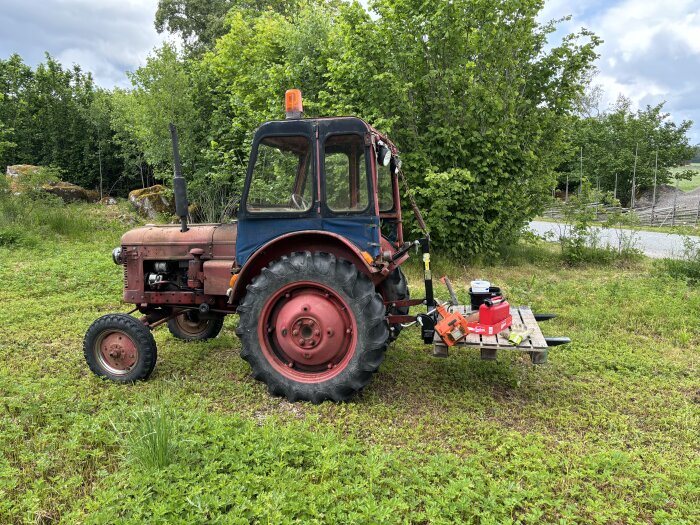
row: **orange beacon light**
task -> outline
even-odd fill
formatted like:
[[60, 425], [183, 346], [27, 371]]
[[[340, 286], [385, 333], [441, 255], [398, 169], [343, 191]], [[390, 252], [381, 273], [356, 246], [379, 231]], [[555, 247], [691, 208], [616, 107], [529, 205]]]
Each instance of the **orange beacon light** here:
[[286, 119], [298, 119], [302, 117], [303, 110], [302, 95], [300, 89], [291, 89], [286, 91], [285, 97], [286, 115]]

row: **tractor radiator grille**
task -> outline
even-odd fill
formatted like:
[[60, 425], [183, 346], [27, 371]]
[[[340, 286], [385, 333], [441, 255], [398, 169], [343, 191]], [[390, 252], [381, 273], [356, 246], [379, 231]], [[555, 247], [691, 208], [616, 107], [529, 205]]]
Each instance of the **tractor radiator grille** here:
[[[124, 285], [124, 289], [128, 289], [128, 277], [127, 266], [127, 262], [128, 261], [124, 260], [123, 265], [123, 273]], [[122, 253], [126, 253], [125, 252], [124, 248]]]

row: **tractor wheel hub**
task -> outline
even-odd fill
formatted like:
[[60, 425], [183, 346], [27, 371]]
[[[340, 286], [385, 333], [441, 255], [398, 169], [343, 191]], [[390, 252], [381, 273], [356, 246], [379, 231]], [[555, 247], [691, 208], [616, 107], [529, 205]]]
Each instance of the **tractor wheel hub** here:
[[296, 295], [284, 302], [278, 312], [275, 327], [276, 338], [280, 348], [292, 361], [309, 366], [315, 366], [334, 361], [347, 347], [345, 339], [350, 338], [352, 334], [347, 333], [346, 318], [336, 304], [328, 296], [309, 292]]
[[100, 345], [100, 353], [105, 363], [112, 369], [122, 371], [131, 369], [136, 363], [138, 353], [135, 344], [126, 334], [116, 332], [110, 334], [103, 338]]

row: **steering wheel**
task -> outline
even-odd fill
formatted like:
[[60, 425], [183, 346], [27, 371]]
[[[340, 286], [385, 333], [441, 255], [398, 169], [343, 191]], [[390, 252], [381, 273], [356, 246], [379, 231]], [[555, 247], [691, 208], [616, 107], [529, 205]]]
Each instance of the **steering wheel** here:
[[300, 210], [307, 210], [309, 207], [308, 203], [305, 200], [302, 195], [295, 193], [294, 192], [291, 196], [291, 201], [296, 208]]

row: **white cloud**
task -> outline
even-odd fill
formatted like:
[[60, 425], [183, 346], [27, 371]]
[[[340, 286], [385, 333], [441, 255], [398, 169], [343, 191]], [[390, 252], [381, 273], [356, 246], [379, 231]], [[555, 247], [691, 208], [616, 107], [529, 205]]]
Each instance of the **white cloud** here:
[[584, 27], [592, 30], [605, 41], [599, 48], [601, 58], [597, 64], [601, 73], [594, 82], [601, 84], [606, 93], [604, 104], [613, 103], [620, 93], [631, 99], [635, 107], [667, 101], [666, 108], [677, 122], [687, 118], [696, 122], [690, 136], [694, 143], [700, 142], [700, 0], [672, 0], [664, 1], [624, 0], [609, 2], [598, 0], [582, 0], [576, 3], [564, 0], [548, 1], [539, 19], [546, 20], [572, 14], [573, 20], [564, 24], [555, 36]]
[[48, 52], [66, 66], [77, 63], [85, 70], [92, 71], [97, 82], [106, 87], [128, 84], [124, 71], [134, 69], [144, 62], [149, 52], [163, 41], [164, 37], [156, 33], [153, 22], [158, 0], [26, 0], [10, 3], [4, 0], [0, 13], [0, 56], [5, 58], [15, 51], [33, 66], [44, 59], [44, 52]]

